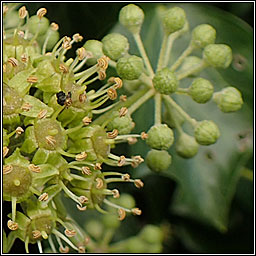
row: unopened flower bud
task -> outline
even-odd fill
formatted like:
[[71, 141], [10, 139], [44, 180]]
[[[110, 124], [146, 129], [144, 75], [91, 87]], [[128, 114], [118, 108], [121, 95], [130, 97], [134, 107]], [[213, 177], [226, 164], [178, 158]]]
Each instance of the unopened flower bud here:
[[172, 129], [170, 128], [165, 124], [159, 124], [151, 127], [149, 131], [147, 132], [148, 136], [147, 140], [146, 138], [146, 143], [152, 148], [162, 150], [167, 150], [173, 144], [174, 140], [174, 135]]
[[243, 103], [243, 101], [242, 96], [240, 91], [233, 87], [228, 87], [223, 89], [219, 92], [215, 93], [213, 99], [216, 103], [219, 108], [222, 112], [233, 112], [238, 110], [242, 107]]
[[103, 45], [102, 42], [101, 42], [97, 40], [87, 40], [83, 47], [89, 52], [92, 54], [92, 57], [88, 59], [86, 63], [90, 65], [93, 65], [97, 63], [97, 59], [101, 58], [104, 54], [102, 50]]
[[141, 58], [137, 56], [133, 55], [128, 57], [123, 57], [118, 60], [116, 67], [117, 72], [120, 77], [127, 80], [134, 80], [139, 78], [143, 71], [143, 62]]
[[227, 45], [223, 44], [212, 44], [208, 45], [204, 48], [203, 55], [204, 60], [211, 66], [217, 68], [226, 68], [231, 64], [232, 60], [232, 52], [231, 48]]
[[146, 163], [147, 165], [152, 171], [159, 172], [167, 170], [170, 165], [172, 161], [172, 158], [167, 151], [163, 150], [157, 150], [153, 149], [149, 151], [146, 157]]
[[195, 138], [198, 143], [202, 145], [208, 145], [216, 143], [216, 142], [220, 135], [220, 132], [218, 127], [213, 121], [205, 120], [200, 122], [199, 122], [195, 128], [194, 132]]
[[174, 72], [173, 72], [168, 68], [167, 67], [162, 69], [157, 72], [156, 73], [153, 79], [153, 84], [155, 89], [162, 94], [167, 94], [174, 93], [177, 89], [179, 85], [179, 82]]
[[199, 148], [199, 144], [196, 142], [195, 138], [185, 133], [182, 133], [179, 137], [176, 143], [176, 151], [181, 157], [186, 158], [191, 158], [197, 154]]
[[150, 244], [158, 243], [162, 243], [164, 236], [164, 235], [160, 227], [150, 224], [148, 224], [142, 229], [139, 235], [143, 240]]
[[174, 7], [169, 9], [164, 13], [163, 18], [163, 25], [164, 29], [167, 34], [170, 34], [183, 28], [184, 25], [186, 21], [186, 16], [185, 12], [182, 8], [178, 7]]
[[103, 46], [103, 50], [104, 54], [111, 58], [113, 60], [117, 60], [122, 57], [128, 52], [129, 48], [129, 44], [128, 39], [124, 36], [118, 33], [113, 33], [106, 35], [102, 40]]
[[203, 48], [208, 45], [210, 44], [214, 44], [215, 43], [216, 35], [216, 31], [211, 25], [205, 24], [201, 24], [193, 29], [192, 34], [192, 43], [194, 47], [199, 48]]
[[189, 94], [192, 98], [192, 99], [198, 103], [205, 103], [211, 99], [214, 91], [214, 88], [210, 81], [203, 78], [198, 78], [194, 79], [190, 87], [189, 88]]
[[133, 4], [129, 4], [122, 8], [119, 14], [119, 20], [122, 25], [127, 28], [130, 32], [135, 34], [140, 32], [141, 26], [143, 22], [144, 18], [144, 14], [143, 10], [139, 7]]

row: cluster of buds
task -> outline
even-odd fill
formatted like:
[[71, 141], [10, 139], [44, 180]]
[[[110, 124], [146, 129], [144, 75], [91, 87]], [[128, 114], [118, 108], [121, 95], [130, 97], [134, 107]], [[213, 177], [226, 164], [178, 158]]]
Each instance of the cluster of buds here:
[[[110, 196], [116, 199], [120, 197], [118, 189], [109, 189], [109, 183], [121, 182], [132, 183], [138, 188], [142, 188], [144, 184], [140, 179], [132, 179], [128, 173], [117, 172], [114, 168], [130, 165], [135, 168], [144, 161], [142, 157], [138, 156], [127, 157], [123, 155], [119, 156], [111, 153], [111, 148], [120, 143], [130, 143], [138, 138], [145, 139], [143, 134], [129, 134], [135, 125], [125, 104], [127, 99], [125, 95], [121, 95], [118, 101], [118, 90], [124, 85], [120, 77], [107, 77], [106, 71], [111, 58], [103, 54], [96, 54], [91, 47], [91, 40], [87, 41], [82, 48], [77, 49], [75, 58], [66, 59], [66, 53], [75, 43], [83, 40], [82, 35], [76, 34], [71, 37], [65, 36], [59, 40], [58, 25], [50, 22], [45, 16], [48, 11], [44, 8], [39, 9], [36, 15], [29, 17], [26, 7], [22, 6], [18, 11], [18, 24], [10, 23], [8, 19], [15, 10], [9, 10], [6, 4], [4, 10], [5, 21], [3, 47], [3, 153], [4, 160], [3, 171], [3, 199], [11, 203], [12, 208], [7, 225], [10, 231], [7, 238], [8, 242], [4, 251], [8, 252], [16, 237], [25, 243], [26, 252], [29, 252], [29, 244], [37, 243], [39, 251], [43, 252], [41, 240], [47, 239], [52, 252], [56, 253], [56, 243], [61, 253], [69, 252], [69, 247], [80, 253], [85, 252], [88, 242], [88, 237], [69, 219], [60, 197], [63, 193], [75, 202], [78, 211], [84, 211], [88, 209], [95, 209], [104, 214], [113, 215], [120, 221], [124, 219], [127, 214], [140, 215], [142, 211], [137, 207], [126, 208], [106, 198]], [[98, 80], [102, 81], [103, 85], [97, 91], [93, 87], [93, 83]], [[113, 170], [104, 171], [105, 165], [112, 166]], [[24, 211], [15, 211], [18, 203]], [[105, 112], [108, 116], [107, 120], [100, 118]], [[63, 235], [61, 226], [66, 229]], [[111, 206], [115, 211], [107, 210]]]
[[[191, 39], [187, 47], [174, 63], [170, 63], [170, 55], [173, 41], [189, 31], [189, 23], [186, 17], [185, 11], [179, 7], [170, 8], [162, 12], [163, 41], [155, 71], [153, 69], [145, 50], [140, 35], [141, 29], [144, 19], [144, 13], [141, 8], [133, 4], [128, 4], [122, 8], [119, 14], [119, 23], [131, 33], [138, 48], [141, 56], [138, 56], [129, 54], [129, 46], [128, 39], [124, 36], [118, 33], [111, 33], [104, 37], [102, 41], [96, 44], [101, 48], [101, 52], [110, 58], [110, 65], [114, 67], [118, 75], [123, 79], [124, 87], [129, 92], [133, 93], [134, 101], [131, 101], [128, 107], [130, 115], [134, 112], [143, 104], [153, 97], [155, 105], [154, 124], [148, 131], [145, 139], [147, 144], [151, 148], [146, 158], [146, 163], [150, 169], [157, 172], [167, 170], [172, 161], [172, 158], [168, 151], [175, 141], [175, 148], [178, 155], [184, 158], [193, 158], [198, 152], [200, 144], [205, 146], [215, 144], [220, 136], [220, 130], [213, 120], [197, 120], [193, 118], [180, 107], [173, 98], [173, 95], [189, 96], [194, 101], [199, 104], [204, 104], [213, 100], [221, 111], [227, 113], [239, 110], [243, 104], [242, 94], [234, 87], [230, 86], [220, 91], [214, 92], [214, 85], [210, 80], [200, 77], [200, 72], [204, 69], [209, 67], [227, 69], [231, 63], [232, 59], [232, 50], [228, 45], [215, 43], [216, 35], [216, 31], [214, 27], [208, 24], [201, 24], [192, 29]], [[186, 88], [180, 88], [180, 81], [188, 77], [194, 77], [192, 83]], [[193, 130], [193, 134], [184, 131], [182, 126], [185, 122], [189, 123]], [[202, 49], [202, 58], [191, 55], [192, 51]], [[177, 129], [177, 139], [174, 139], [173, 128]], [[114, 128], [118, 126], [117, 124], [110, 127]], [[165, 111], [163, 116], [162, 114], [163, 107]]]

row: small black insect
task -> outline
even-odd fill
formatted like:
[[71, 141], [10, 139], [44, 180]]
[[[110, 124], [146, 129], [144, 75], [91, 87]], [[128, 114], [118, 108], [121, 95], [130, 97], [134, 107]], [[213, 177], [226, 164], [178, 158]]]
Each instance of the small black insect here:
[[63, 91], [61, 91], [56, 94], [57, 98], [57, 102], [59, 105], [68, 107], [70, 106], [72, 102], [71, 97], [71, 92], [68, 92], [67, 96]]

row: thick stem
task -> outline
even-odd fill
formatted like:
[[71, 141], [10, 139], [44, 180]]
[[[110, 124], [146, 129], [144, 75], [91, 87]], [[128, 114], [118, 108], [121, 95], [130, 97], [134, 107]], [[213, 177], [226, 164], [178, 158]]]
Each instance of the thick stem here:
[[161, 124], [161, 95], [160, 93], [156, 93], [155, 96], [154, 100], [155, 98], [155, 125], [160, 124]]
[[192, 74], [196, 73], [207, 67], [208, 65], [203, 59], [200, 64], [199, 62], [199, 64], [192, 67], [192, 68], [185, 71], [181, 73], [177, 74], [178, 81], [179, 80], [181, 80]]

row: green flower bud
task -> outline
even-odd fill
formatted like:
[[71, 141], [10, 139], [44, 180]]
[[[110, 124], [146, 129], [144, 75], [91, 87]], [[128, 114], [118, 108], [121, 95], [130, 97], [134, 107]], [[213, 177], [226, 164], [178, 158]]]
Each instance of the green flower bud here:
[[193, 29], [192, 34], [192, 43], [194, 47], [199, 48], [203, 48], [208, 45], [210, 44], [214, 44], [215, 43], [216, 35], [216, 30], [211, 26], [207, 24], [201, 24]]
[[179, 85], [179, 82], [174, 72], [172, 72], [168, 67], [164, 68], [159, 71], [157, 71], [153, 79], [153, 84], [155, 89], [159, 92], [163, 94], [167, 94], [174, 93], [177, 89]]
[[116, 116], [112, 121], [108, 123], [107, 127], [108, 131], [112, 131], [115, 129], [119, 130], [118, 131], [118, 134], [122, 135], [127, 134], [129, 134], [133, 128], [133, 123], [132, 119], [129, 114], [127, 114], [124, 116], [120, 117], [118, 111], [116, 111], [111, 115]]
[[203, 55], [204, 60], [211, 66], [212, 66], [216, 68], [227, 68], [230, 64], [232, 60], [232, 50], [228, 45], [222, 44], [212, 44], [208, 45], [204, 48]]
[[120, 198], [113, 200], [113, 202], [115, 202], [119, 205], [126, 208], [130, 209], [135, 208], [135, 200], [130, 194], [126, 194], [124, 193], [122, 194], [121, 194]]
[[179, 137], [176, 143], [176, 151], [181, 157], [186, 158], [191, 158], [197, 154], [199, 148], [199, 144], [196, 142], [195, 138], [185, 133], [182, 133]]
[[125, 27], [132, 33], [139, 33], [144, 19], [144, 14], [143, 10], [139, 7], [133, 4], [129, 4], [121, 9], [119, 15], [119, 22]]
[[120, 226], [121, 222], [118, 219], [116, 215], [112, 215], [108, 214], [109, 215], [103, 215], [102, 217], [102, 221], [105, 227], [111, 229], [116, 229]]
[[[196, 56], [189, 56], [185, 58], [179, 70], [179, 72], [184, 72], [198, 65], [202, 62], [202, 59]], [[191, 76], [195, 76], [199, 74], [199, 72], [191, 74]]]
[[89, 221], [85, 224], [85, 231], [86, 229], [88, 233], [96, 239], [99, 239], [101, 236], [103, 232], [103, 228], [102, 223], [96, 220], [93, 220], [93, 219]]
[[192, 98], [192, 99], [198, 103], [205, 103], [211, 99], [212, 95], [213, 95], [214, 89], [213, 85], [207, 80], [203, 78], [198, 78], [194, 79], [190, 87], [189, 88], [189, 94]]
[[112, 33], [107, 35], [102, 39], [103, 47], [102, 49], [104, 54], [111, 58], [113, 60], [117, 60], [124, 56], [128, 53], [129, 48], [129, 44], [128, 39], [124, 36], [118, 33]]
[[223, 89], [219, 92], [215, 93], [213, 99], [216, 103], [220, 110], [224, 112], [233, 112], [238, 110], [242, 107], [243, 103], [243, 101], [242, 96], [240, 91], [233, 87], [228, 87]]
[[182, 8], [178, 7], [174, 7], [169, 9], [164, 13], [163, 18], [163, 24], [165, 32], [168, 34], [172, 33], [181, 29], [182, 29], [186, 21], [186, 16], [185, 12]]
[[49, 27], [49, 21], [46, 17], [42, 17], [40, 20], [39, 17], [37, 15], [33, 15], [35, 16], [30, 17], [28, 23], [29, 32], [33, 34], [39, 33], [38, 34], [38, 35], [42, 35], [46, 33]]
[[173, 144], [174, 140], [174, 135], [172, 129], [170, 128], [165, 124], [160, 124], [152, 126], [148, 132], [148, 136], [146, 140], [146, 142], [151, 148], [156, 149], [163, 150], [167, 150]]
[[4, 84], [3, 89], [3, 102], [3, 114], [6, 115], [16, 114], [20, 112], [23, 100], [20, 96], [15, 90]]
[[46, 50], [51, 50], [55, 45], [58, 42], [59, 38], [59, 33], [58, 31], [54, 31], [50, 28], [49, 28], [47, 33], [44, 34], [38, 38], [37, 37], [37, 41], [38, 41], [40, 45], [44, 45], [43, 44], [45, 40], [48, 35], [48, 33], [50, 34], [48, 39], [47, 44]]
[[149, 224], [142, 229], [139, 235], [143, 240], [150, 244], [159, 243], [161, 243], [163, 240], [163, 233], [161, 229], [157, 226]]
[[157, 172], [161, 172], [167, 170], [170, 165], [172, 161], [172, 158], [167, 151], [163, 150], [157, 150], [153, 149], [149, 151], [146, 157], [146, 163], [149, 168], [153, 171]]
[[133, 80], [138, 79], [143, 71], [144, 66], [143, 63], [142, 59], [140, 57], [133, 55], [128, 57], [123, 57], [119, 59], [116, 66], [116, 70], [119, 76], [123, 79], [129, 80]]
[[127, 240], [127, 252], [132, 253], [143, 253], [147, 251], [147, 245], [137, 237], [132, 237]]
[[195, 138], [198, 143], [202, 145], [208, 145], [216, 143], [216, 142], [220, 135], [220, 132], [218, 127], [213, 121], [205, 120], [200, 122], [199, 122], [195, 128], [194, 132]]
[[87, 40], [83, 47], [89, 52], [92, 54], [92, 57], [87, 60], [86, 63], [89, 65], [93, 65], [97, 63], [97, 59], [98, 59], [104, 55], [103, 50], [102, 52], [103, 43], [97, 40]]

